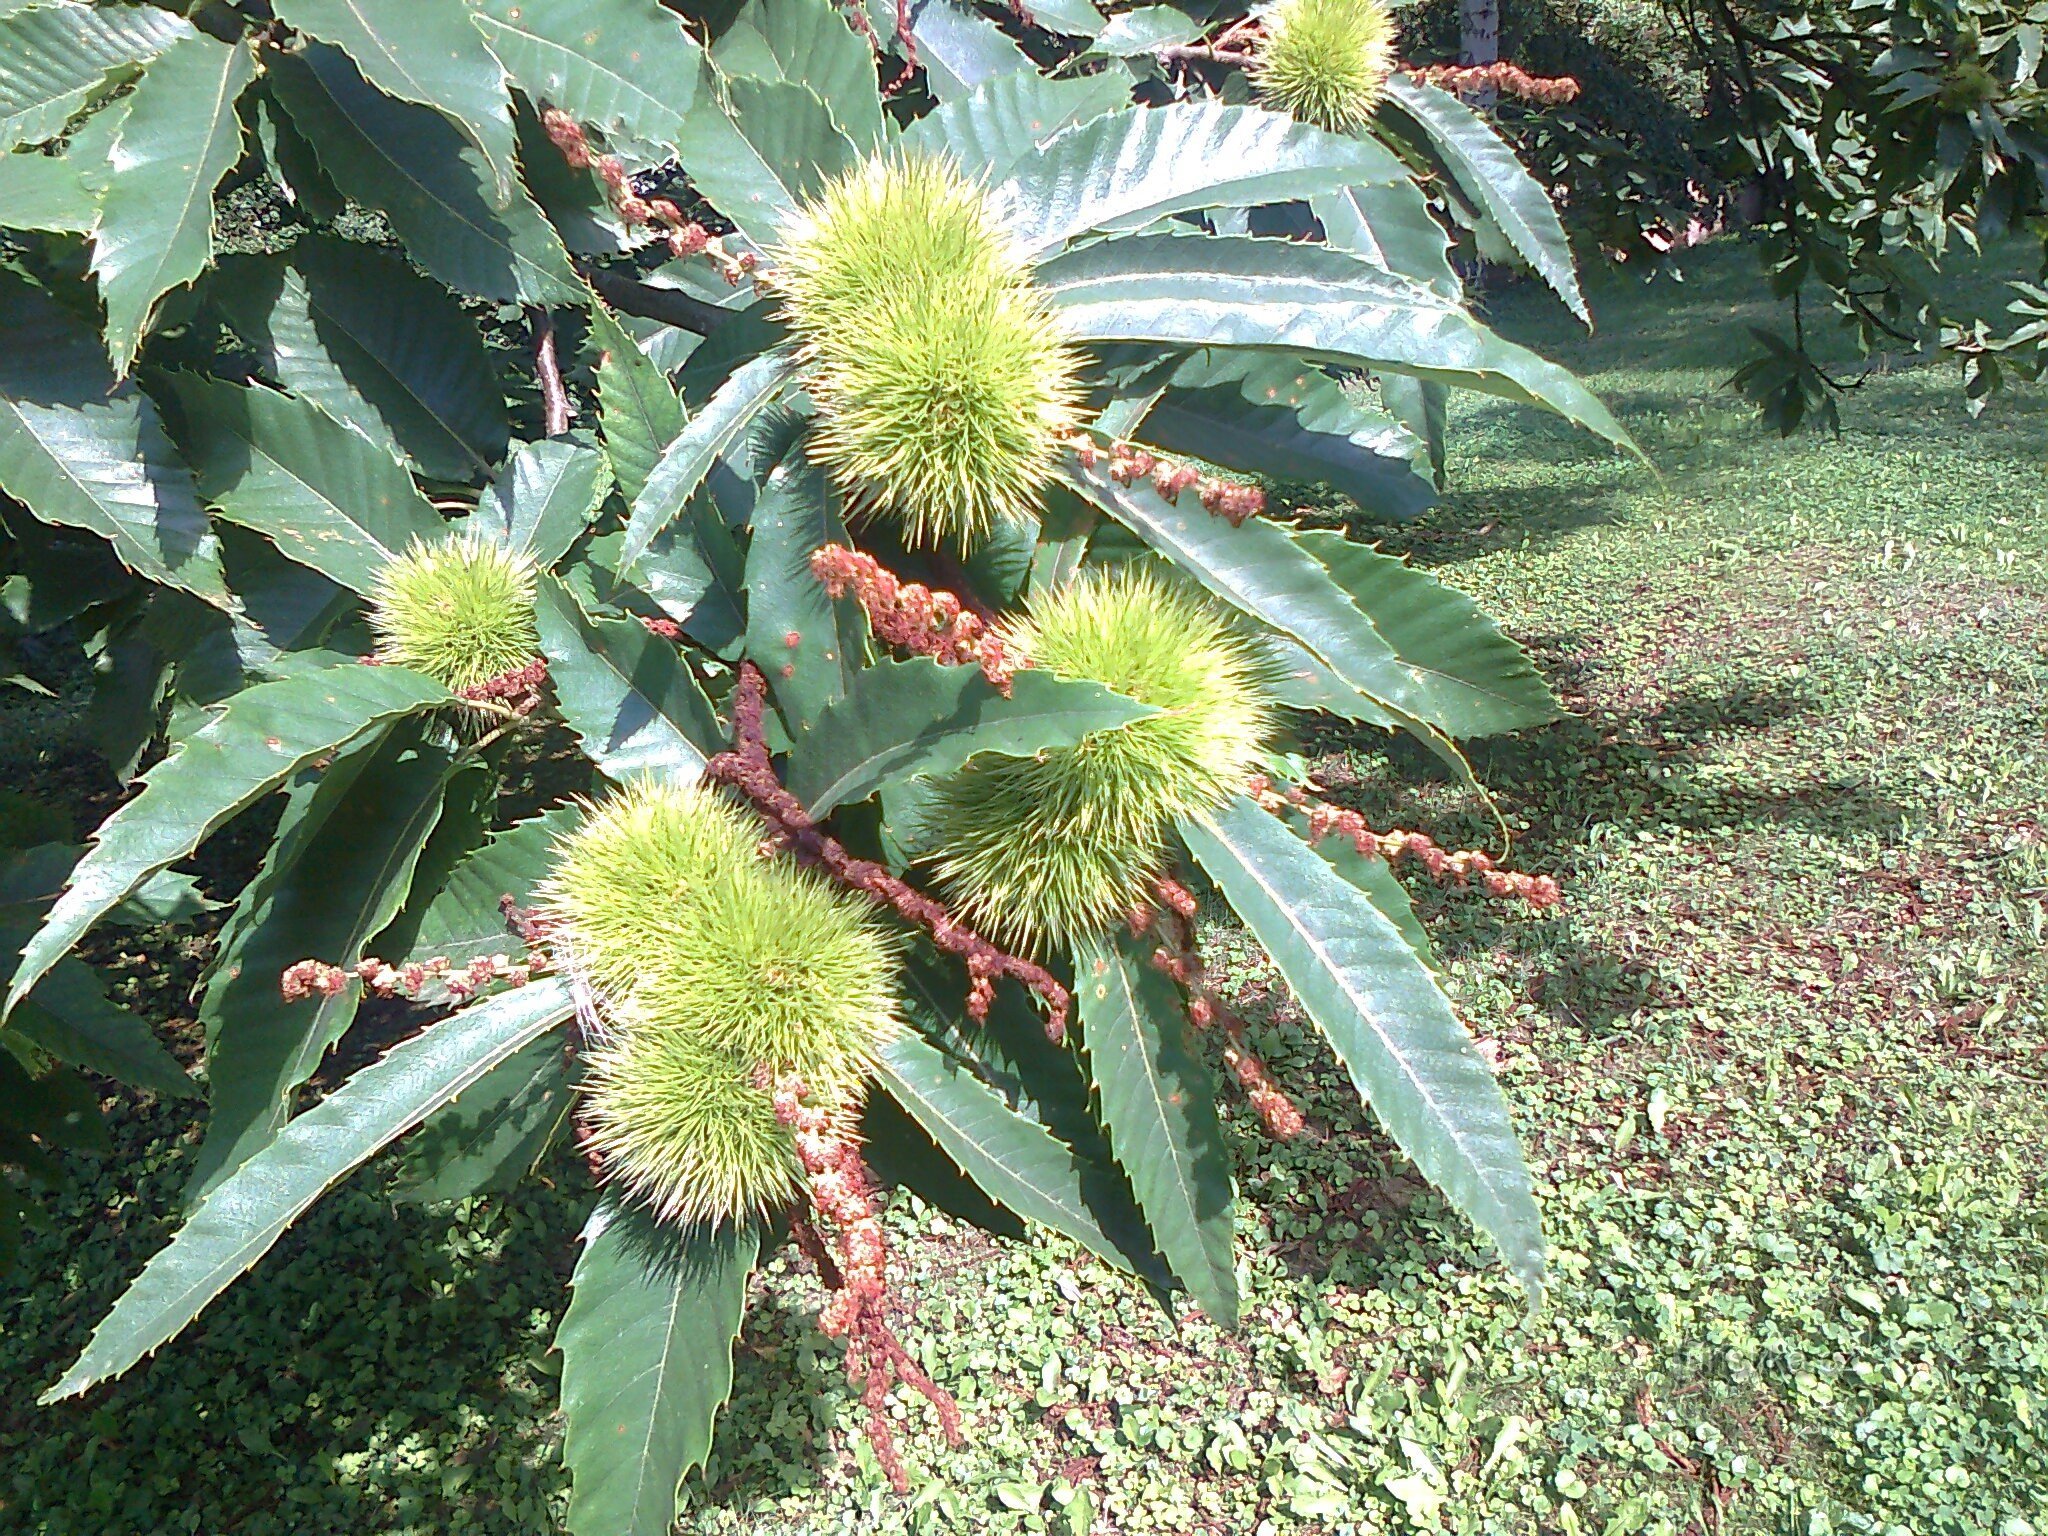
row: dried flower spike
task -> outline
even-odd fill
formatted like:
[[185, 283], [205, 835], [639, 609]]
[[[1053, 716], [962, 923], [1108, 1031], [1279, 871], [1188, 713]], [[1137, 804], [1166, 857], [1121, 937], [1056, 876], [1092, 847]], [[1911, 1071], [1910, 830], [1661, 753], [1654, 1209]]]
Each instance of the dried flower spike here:
[[852, 502], [874, 515], [894, 517], [912, 542], [972, 544], [1005, 519], [1036, 509], [1064, 436], [1076, 424], [1077, 362], [981, 189], [940, 158], [885, 155], [868, 160], [829, 186], [793, 218], [775, 255], [772, 283], [783, 299], [783, 319], [804, 345], [808, 387], [819, 413], [812, 449]]
[[479, 534], [458, 534], [432, 543], [416, 540], [378, 575], [368, 617], [378, 640], [378, 660], [421, 671], [456, 692], [475, 689], [528, 667], [539, 648], [534, 608], [536, 576], [531, 560]]
[[814, 874], [763, 850], [760, 823], [708, 787], [641, 783], [598, 805], [561, 845], [542, 900], [558, 955], [594, 1005], [583, 1110], [584, 1144], [608, 1178], [665, 1219], [722, 1220], [783, 1203], [803, 1191], [802, 1172], [788, 1128], [778, 1120], [762, 1074], [799, 1073], [825, 1112], [852, 1121], [876, 1053], [898, 1028], [894, 947], [857, 902]]
[[1137, 569], [1087, 572], [1064, 587], [1034, 598], [1025, 617], [1002, 628], [1006, 649], [1063, 678], [1087, 678], [1157, 708], [1159, 712], [1028, 759], [987, 755], [937, 783], [922, 830], [932, 848], [934, 873], [969, 920], [1029, 949], [1060, 946], [1111, 927], [1149, 897], [1172, 820], [1219, 803], [1241, 785], [1274, 722], [1252, 651], [1209, 600]]
[[1264, 99], [1302, 121], [1335, 132], [1355, 132], [1373, 116], [1395, 62], [1396, 23], [1384, 0], [1281, 0], [1266, 17], [1266, 30], [1248, 70]]

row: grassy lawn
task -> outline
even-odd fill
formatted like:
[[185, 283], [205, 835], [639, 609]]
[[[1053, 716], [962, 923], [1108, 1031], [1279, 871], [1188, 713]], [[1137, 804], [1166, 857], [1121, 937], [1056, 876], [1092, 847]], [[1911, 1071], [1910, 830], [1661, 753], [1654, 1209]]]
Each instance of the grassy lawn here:
[[[1266, 1536], [1308, 1532], [1997, 1533], [2048, 1529], [2048, 1250], [2039, 1179], [2048, 1110], [2048, 390], [2017, 391], [1972, 423], [1948, 368], [1880, 374], [1844, 403], [1844, 437], [1765, 438], [1721, 385], [1765, 312], [1744, 252], [1699, 252], [1683, 287], [1605, 287], [1590, 340], [1534, 292], [1498, 301], [1502, 328], [1588, 376], [1639, 436], [1654, 472], [1516, 407], [1465, 402], [1452, 423], [1457, 495], [1420, 526], [1375, 535], [1476, 594], [1537, 654], [1575, 718], [1474, 755], [1517, 833], [1516, 863], [1564, 882], [1564, 909], [1539, 915], [1424, 886], [1417, 890], [1464, 1012], [1493, 1052], [1531, 1151], [1553, 1249], [1553, 1296], [1534, 1319], [1481, 1245], [1362, 1118], [1340, 1070], [1241, 939], [1211, 930], [1264, 1052], [1301, 1094], [1317, 1134], [1276, 1148], [1237, 1101], [1225, 1107], [1248, 1200], [1237, 1249], [1249, 1305], [1240, 1333], [1166, 1320], [1138, 1289], [1056, 1241], [1001, 1248], [926, 1211], [895, 1210], [906, 1336], [968, 1413], [968, 1448], [948, 1453], [921, 1408], [903, 1411], [918, 1491], [894, 1498], [868, 1456], [808, 1278], [778, 1265], [755, 1296], [717, 1457], [683, 1527], [695, 1536], [900, 1530]], [[146, 1107], [124, 1116], [116, 1162], [86, 1165], [0, 1302], [0, 1531], [70, 1536], [541, 1532], [563, 1509], [549, 1344], [587, 1191], [571, 1159], [550, 1186], [449, 1211], [391, 1205], [388, 1164], [354, 1178], [162, 1356], [81, 1404], [32, 1404], [168, 1227], [200, 1122], [190, 1110]], [[1332, 730], [1309, 744], [1337, 798], [1456, 846], [1485, 843], [1489, 819], [1414, 753]], [[6, 699], [0, 721], [4, 782], [85, 773], [75, 711]], [[137, 1005], [179, 1019], [205, 945], [117, 938], [98, 951]]]

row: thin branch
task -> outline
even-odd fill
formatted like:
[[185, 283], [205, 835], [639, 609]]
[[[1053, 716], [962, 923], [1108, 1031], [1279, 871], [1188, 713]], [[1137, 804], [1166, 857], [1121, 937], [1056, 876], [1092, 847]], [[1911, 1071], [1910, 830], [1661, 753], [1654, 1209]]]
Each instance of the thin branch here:
[[656, 286], [580, 261], [577, 269], [615, 310], [706, 335], [733, 318], [736, 311], [728, 310], [677, 289]]
[[535, 368], [545, 408], [545, 436], [552, 438], [566, 433], [570, 425], [571, 408], [557, 356], [555, 329], [550, 312], [545, 307], [536, 307], [533, 312]]

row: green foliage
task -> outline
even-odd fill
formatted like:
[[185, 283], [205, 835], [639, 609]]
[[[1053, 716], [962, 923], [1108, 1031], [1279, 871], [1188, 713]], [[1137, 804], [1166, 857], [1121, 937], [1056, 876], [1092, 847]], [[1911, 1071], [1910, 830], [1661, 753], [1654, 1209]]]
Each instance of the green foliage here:
[[1373, 115], [1396, 62], [1397, 25], [1382, 0], [1281, 0], [1266, 17], [1266, 30], [1259, 41], [1250, 72], [1259, 92], [1278, 109], [1322, 128], [1344, 133], [1363, 127]]
[[[1541, 403], [1615, 445], [1630, 439], [1593, 394], [1465, 308], [1418, 177], [1445, 175], [1568, 300], [1576, 282], [1541, 194], [1481, 120], [1423, 96], [1335, 133], [1162, 72], [1141, 39], [1180, 34], [1059, 0], [1020, 28], [952, 4], [852, 16], [823, 0], [749, 0], [691, 21], [648, 0], [432, 5], [285, 0], [261, 23], [224, 6], [175, 17], [57, 0], [0, 15], [0, 613], [9, 681], [91, 688], [94, 733], [117, 777], [154, 766], [9, 927], [8, 1049], [52, 1103], [79, 1095], [54, 1062], [115, 1069], [161, 1095], [188, 1093], [186, 1076], [82, 978], [96, 925], [192, 910], [169, 868], [196, 859], [233, 910], [190, 959], [210, 1117], [186, 1174], [196, 1203], [58, 1385], [75, 1393], [167, 1343], [351, 1169], [403, 1135], [409, 1200], [500, 1200], [556, 1167], [572, 1112], [604, 1192], [561, 1328], [577, 1530], [663, 1529], [729, 1391], [730, 1344], [778, 1223], [814, 1194], [849, 1288], [824, 1318], [872, 1368], [886, 1277], [870, 1225], [842, 1218], [866, 1180], [791, 1135], [763, 1082], [794, 1075], [838, 1134], [873, 1133], [877, 1172], [1010, 1240], [1036, 1222], [1223, 1322], [1240, 1312], [1234, 1151], [1190, 980], [1151, 967], [1156, 941], [1105, 937], [1170, 874], [1240, 903], [1382, 1120], [1533, 1293], [1543, 1276], [1526, 1174], [1498, 1092], [1433, 1093], [1474, 1060], [1392, 876], [1345, 869], [1275, 820], [1258, 849], [1215, 846], [1248, 779], [1312, 739], [1314, 712], [1405, 731], [1470, 780], [1457, 741], [1548, 722], [1556, 705], [1528, 660], [1469, 600], [1341, 534], [1289, 527], [1280, 482], [1323, 479], [1389, 520], [1427, 507], [1452, 388]], [[1323, 243], [1252, 236], [1304, 207], [1336, 210]], [[759, 1216], [763, 1227], [681, 1235], [690, 1219]], [[1117, 971], [1117, 996], [1087, 988], [1097, 958]]]
[[569, 965], [594, 1012], [585, 1081], [585, 1145], [626, 1197], [672, 1222], [720, 1222], [766, 1212], [788, 1202], [802, 1187], [793, 1140], [770, 1101], [772, 1082], [793, 1075], [817, 1103], [845, 1115], [857, 1107], [865, 1076], [898, 1023], [892, 947], [855, 901], [815, 875], [764, 854], [756, 822], [703, 787], [643, 781], [600, 805], [563, 843], [543, 899]]
[[1087, 571], [1071, 583], [1037, 597], [1005, 634], [1005, 650], [1061, 678], [1091, 681], [1152, 707], [1156, 712], [1027, 757], [991, 753], [936, 781], [921, 813], [918, 835], [941, 885], [974, 924], [1033, 950], [1063, 950], [1108, 928], [1149, 899], [1151, 881], [1163, 870], [1167, 832], [1175, 818], [1213, 807], [1242, 784], [1270, 738], [1275, 723], [1254, 653], [1201, 594], [1174, 589], [1146, 570]]

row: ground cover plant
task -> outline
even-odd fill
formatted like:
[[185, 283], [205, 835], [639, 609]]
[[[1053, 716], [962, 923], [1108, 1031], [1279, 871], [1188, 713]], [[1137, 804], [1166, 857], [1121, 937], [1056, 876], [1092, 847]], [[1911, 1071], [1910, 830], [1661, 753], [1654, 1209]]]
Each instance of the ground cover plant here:
[[[1660, 471], [1607, 460], [1529, 410], [1453, 406], [1452, 471], [1488, 476], [1407, 531], [1357, 522], [1499, 610], [1567, 697], [1574, 716], [1482, 758], [1527, 861], [1561, 876], [1565, 904], [1532, 914], [1409, 878], [1464, 1016], [1497, 1057], [1535, 1168], [1553, 1260], [1547, 1309], [1536, 1319], [1458, 1219], [1355, 1110], [1346, 1075], [1221, 908], [1202, 914], [1219, 986], [1322, 1135], [1274, 1144], [1243, 1103], [1220, 1113], [1246, 1191], [1234, 1232], [1248, 1326], [1170, 1325], [1142, 1291], [1065, 1240], [992, 1244], [940, 1208], [900, 1195], [887, 1210], [908, 1337], [969, 1339], [931, 1362], [967, 1417], [966, 1447], [918, 1443], [913, 1495], [898, 1500], [863, 1447], [861, 1406], [814, 1327], [815, 1278], [787, 1254], [763, 1265], [735, 1359], [735, 1392], [703, 1480], [687, 1483], [686, 1532], [1271, 1530], [2024, 1531], [2048, 1488], [2039, 1204], [2044, 888], [2038, 809], [2048, 795], [2039, 635], [2048, 597], [2038, 400], [2024, 391], [1973, 423], [1942, 370], [1925, 366], [1876, 379], [1841, 438], [1766, 439], [1720, 386], [1724, 327], [1775, 321], [1742, 250], [1693, 252], [1678, 307], [1652, 289], [1593, 286], [1594, 340], [1530, 294], [1503, 300], [1499, 328], [1570, 363], [1616, 406]], [[414, 1159], [392, 1155], [353, 1175], [148, 1368], [81, 1402], [34, 1406], [124, 1284], [175, 1227], [205, 1118], [194, 1102], [124, 1098], [109, 1119], [116, 1159], [75, 1159], [0, 1306], [0, 1523], [33, 1531], [530, 1532], [566, 1510], [553, 1340], [588, 1177], [573, 1155], [513, 1192], [420, 1206]], [[51, 648], [32, 661], [56, 699], [12, 695], [0, 735], [0, 769], [90, 827], [120, 792], [92, 745], [88, 676]], [[87, 941], [111, 995], [151, 1019], [187, 1062], [201, 1044], [190, 999], [218, 913]], [[1446, 774], [1411, 800], [1419, 764], [1391, 763], [1374, 731], [1321, 730], [1309, 750], [1340, 803], [1478, 835], [1486, 816]], [[199, 864], [202, 886], [233, 876], [235, 848], [215, 843]]]
[[[907, 1494], [906, 1436], [963, 1446], [963, 1412], [933, 1373], [946, 1347], [897, 1330], [880, 1190], [897, 1186], [1004, 1240], [1050, 1230], [1228, 1329], [1241, 1318], [1225, 1076], [1280, 1141], [1307, 1134], [1303, 1113], [1212, 985], [1193, 929], [1204, 890], [1245, 920], [1389, 1134], [1541, 1306], [1546, 1245], [1507, 1098], [1454, 1008], [1395, 862], [1497, 898], [1551, 905], [1556, 885], [1327, 802], [1297, 751], [1319, 715], [1408, 735], [1482, 797], [1462, 744], [1554, 719], [1558, 702], [1522, 652], [1463, 594], [1335, 529], [1294, 527], [1251, 474], [1306, 470], [1396, 519], [1431, 502], [1452, 388], [1538, 405], [1616, 450], [1629, 436], [1572, 375], [1491, 331], [1465, 304], [1424, 178], [1586, 314], [1556, 213], [1480, 117], [1395, 61], [1378, 0], [1298, 0], [1180, 56], [1155, 17], [1139, 48], [1085, 7], [1014, 36], [983, 16], [772, 0], [689, 20], [648, 0], [468, 6], [312, 1], [174, 15], [53, 0], [0, 15], [8, 193], [0, 203], [0, 450], [12, 645], [82, 647], [104, 755], [136, 788], [89, 836], [20, 842], [5, 871], [18, 948], [5, 994], [10, 1228], [37, 1213], [14, 1188], [93, 1135], [87, 1068], [190, 1091], [152, 1036], [66, 968], [96, 927], [199, 902], [171, 869], [240, 834], [257, 846], [197, 987], [208, 1117], [178, 1225], [41, 1400], [84, 1395], [170, 1344], [336, 1182], [406, 1136], [422, 1199], [470, 1199], [549, 1171], [568, 1141], [595, 1183], [556, 1340], [574, 1532], [666, 1531], [728, 1395], [753, 1272], [786, 1241], [809, 1260], [876, 1467]], [[226, 188], [263, 204], [262, 238], [220, 250], [212, 206]], [[1254, 233], [1315, 216], [1320, 242]]]

